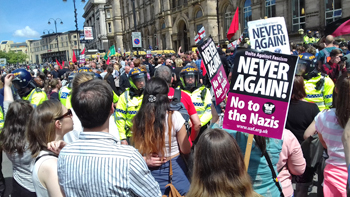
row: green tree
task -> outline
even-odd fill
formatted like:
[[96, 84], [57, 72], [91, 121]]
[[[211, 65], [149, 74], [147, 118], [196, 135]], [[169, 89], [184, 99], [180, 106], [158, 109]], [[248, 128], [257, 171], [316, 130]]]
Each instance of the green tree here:
[[8, 63], [12, 64], [15, 63], [21, 63], [25, 62], [28, 56], [26, 55], [28, 54], [26, 54], [21, 51], [20, 52], [8, 51], [10, 52], [6, 53], [6, 57], [5, 57]]

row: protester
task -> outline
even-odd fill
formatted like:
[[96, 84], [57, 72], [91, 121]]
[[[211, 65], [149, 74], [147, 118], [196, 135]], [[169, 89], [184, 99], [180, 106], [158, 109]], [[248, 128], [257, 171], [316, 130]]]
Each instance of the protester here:
[[72, 104], [73, 108], [81, 122], [84, 130], [79, 137], [79, 141], [74, 142], [65, 146], [60, 152], [58, 163], [58, 172], [60, 185], [66, 196], [85, 196], [89, 197], [102, 196], [148, 196], [152, 197], [161, 195], [159, 186], [152, 176], [145, 162], [136, 149], [130, 146], [118, 145], [114, 137], [109, 134], [109, 118], [112, 114], [114, 110], [113, 103], [113, 95], [110, 86], [101, 80], [96, 79], [83, 83], [78, 87], [73, 89], [72, 96]]
[[346, 73], [347, 72], [345, 64], [345, 61], [342, 59], [343, 55], [342, 51], [341, 51], [338, 49], [333, 49], [330, 53], [330, 59], [327, 63], [323, 64], [323, 66], [321, 70], [322, 73], [326, 74], [332, 79], [334, 83], [336, 83], [336, 79], [341, 75]]
[[305, 172], [306, 162], [303, 156], [303, 151], [302, 153], [301, 147], [297, 139], [290, 130], [284, 129], [282, 137], [283, 141], [282, 150], [280, 154], [279, 160], [277, 164], [278, 175], [278, 179], [281, 184], [283, 193], [285, 197], [294, 197], [294, 192], [292, 182], [292, 175], [301, 175]]
[[191, 182], [191, 186], [187, 196], [199, 196], [203, 197], [220, 196], [255, 196], [251, 183], [250, 178], [245, 168], [242, 154], [241, 154], [240, 149], [235, 139], [225, 131], [218, 129], [207, 129], [200, 137], [195, 147], [194, 158], [194, 167]]
[[[319, 113], [319, 109], [315, 103], [307, 102], [304, 98], [307, 96], [305, 90], [303, 77], [299, 75], [294, 77], [294, 82], [292, 90], [291, 100], [289, 106], [288, 115], [287, 117], [286, 128], [290, 130], [296, 137], [300, 144], [304, 141], [304, 133], [305, 131], [314, 119], [317, 114]], [[302, 60], [299, 60], [300, 64], [302, 63]]]
[[[283, 141], [271, 138], [267, 138], [260, 136], [254, 135], [254, 141], [253, 141], [251, 153], [249, 161], [248, 174], [250, 175], [254, 191], [261, 195], [265, 197], [273, 197], [281, 195], [280, 188], [281, 187], [277, 187], [272, 175], [272, 170], [274, 170], [277, 175], [277, 165], [279, 158], [280, 153], [282, 150], [282, 145]], [[244, 156], [248, 138], [248, 134], [239, 132], [232, 130], [224, 129], [235, 138]], [[219, 128], [218, 122], [219, 117], [213, 105], [211, 111], [213, 117], [212, 122], [215, 122], [210, 128]], [[271, 160], [272, 166], [268, 166], [267, 157]]]
[[114, 92], [117, 92], [117, 88], [116, 88], [114, 80], [113, 73], [114, 70], [112, 66], [108, 66], [106, 70], [107, 71], [107, 75], [106, 73], [103, 79], [111, 86], [111, 87]]
[[335, 196], [346, 196], [346, 186], [348, 177], [343, 144], [341, 142], [341, 136], [348, 121], [350, 117], [349, 102], [343, 102], [345, 101], [349, 101], [350, 89], [350, 74], [345, 74], [340, 77], [337, 81], [335, 91], [337, 95], [335, 103], [335, 108], [328, 110], [320, 112], [315, 118], [314, 123], [311, 123], [315, 125], [315, 131], [310, 126], [306, 132], [309, 133], [316, 133], [317, 130], [321, 142], [325, 149], [327, 150], [329, 157], [326, 161], [326, 166], [324, 170], [324, 184], [323, 188], [324, 196], [330, 197]]
[[61, 87], [62, 87], [62, 84], [60, 80], [61, 79], [55, 78], [51, 80], [50, 81], [49, 83], [50, 91], [48, 95], [48, 97], [51, 101], [52, 99], [54, 100], [58, 100], [59, 102], [59, 97], [58, 93]]
[[[169, 183], [168, 178], [170, 165], [172, 165], [172, 169], [173, 173], [172, 182], [181, 195], [185, 195], [189, 188], [189, 182], [186, 176], [187, 172], [187, 167], [180, 154], [189, 155], [191, 147], [188, 138], [185, 126], [185, 121], [182, 116], [178, 111], [171, 111], [169, 105], [168, 93], [169, 91], [167, 83], [163, 80], [159, 78], [153, 78], [147, 82], [145, 89], [141, 107], [136, 115], [133, 119], [133, 139], [135, 147], [144, 157], [148, 158], [155, 155], [160, 157], [166, 162], [160, 166], [150, 168], [151, 172], [157, 182], [158, 182], [163, 195], [167, 194], [165, 186]], [[168, 163], [171, 159], [171, 164]]]
[[327, 63], [330, 59], [330, 52], [334, 49], [340, 49], [333, 45], [334, 39], [335, 38], [331, 35], [328, 35], [325, 40], [325, 43], [326, 47], [322, 50], [319, 53], [317, 57], [317, 64], [318, 66], [317, 68], [320, 72], [323, 64]]
[[195, 140], [196, 136], [199, 132], [201, 127], [201, 123], [198, 115], [190, 96], [177, 88], [176, 90], [174, 88], [170, 87], [170, 83], [171, 85], [173, 81], [172, 73], [170, 69], [166, 67], [160, 67], [156, 69], [155, 73], [155, 77], [158, 77], [166, 81], [169, 87], [169, 91], [168, 96], [170, 100], [173, 100], [175, 95], [175, 91], [180, 91], [181, 91], [180, 96], [180, 100], [183, 104], [187, 111], [190, 117], [190, 119], [192, 126], [192, 131], [193, 135], [191, 135], [191, 142]]
[[12, 183], [12, 191], [11, 196], [16, 197], [28, 196], [29, 197], [34, 197], [36, 196], [31, 174], [31, 171], [33, 163], [33, 159], [31, 155], [25, 135], [26, 128], [28, 116], [33, 111], [33, 107], [29, 101], [19, 100], [13, 102], [13, 98], [11, 88], [13, 76], [14, 75], [8, 74], [5, 79], [5, 90], [4, 107], [5, 123], [1, 133], [0, 134], [1, 149], [5, 152], [7, 156], [12, 163], [13, 169], [13, 175], [14, 179]]
[[118, 93], [120, 95], [124, 92], [125, 92], [126, 89], [131, 87], [129, 80], [129, 76], [130, 68], [129, 66], [125, 66], [125, 72], [120, 76], [119, 81], [119, 85], [120, 87]]
[[73, 122], [71, 117], [72, 115], [71, 111], [66, 109], [59, 101], [53, 100], [45, 101], [36, 108], [31, 115], [28, 122], [28, 129], [26, 135], [29, 144], [29, 148], [33, 157], [35, 158], [35, 163], [33, 168], [32, 175], [35, 190], [38, 197], [59, 196], [64, 196], [61, 192], [60, 186], [58, 182], [57, 167], [57, 155], [47, 149], [49, 142], [62, 140], [65, 134], [73, 129]]

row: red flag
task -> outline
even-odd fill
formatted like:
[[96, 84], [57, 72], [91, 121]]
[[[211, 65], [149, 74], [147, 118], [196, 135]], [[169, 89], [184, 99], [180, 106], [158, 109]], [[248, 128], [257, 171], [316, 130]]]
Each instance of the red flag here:
[[109, 65], [110, 61], [110, 57], [108, 57], [106, 64]]
[[206, 70], [203, 60], [201, 60], [201, 64], [200, 68], [203, 72], [202, 71], [203, 76], [205, 76], [207, 71]]
[[62, 65], [59, 63], [57, 59], [56, 60], [57, 65], [61, 68], [59, 69], [62, 69]]
[[73, 54], [72, 61], [73, 63], [77, 62], [76, 56], [74, 51], [73, 49]]
[[81, 53], [82, 56], [85, 52], [85, 47]]
[[230, 40], [235, 34], [237, 32], [239, 28], [239, 7], [237, 7], [235, 14], [232, 21], [229, 29], [227, 35], [227, 39]]
[[63, 60], [62, 65], [61, 70], [62, 68], [63, 67], [65, 62]]

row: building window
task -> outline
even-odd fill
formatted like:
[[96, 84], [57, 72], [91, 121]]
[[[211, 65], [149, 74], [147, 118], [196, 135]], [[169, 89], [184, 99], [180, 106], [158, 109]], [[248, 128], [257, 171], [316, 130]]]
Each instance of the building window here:
[[293, 0], [292, 5], [292, 31], [296, 32], [297, 31], [300, 29], [305, 29], [305, 0]]
[[341, 0], [325, 0], [325, 17], [326, 25], [332, 22], [337, 20], [337, 19], [341, 18], [342, 14]]
[[163, 46], [163, 50], [167, 49], [166, 48], [166, 36], [164, 33], [162, 36]]
[[162, 23], [161, 29], [165, 29], [166, 27], [165, 23], [166, 22]]
[[110, 10], [106, 10], [106, 18], [109, 19], [111, 18]]
[[231, 12], [231, 10], [233, 10], [231, 6], [228, 6], [226, 9], [224, 17], [224, 31], [226, 35], [227, 33], [229, 28], [231, 24], [233, 16]]
[[203, 16], [202, 10], [200, 10], [202, 9], [198, 10], [196, 14], [196, 18], [199, 18]]
[[68, 47], [68, 42], [66, 42], [66, 46]]
[[63, 41], [63, 37], [61, 37], [61, 41]]
[[265, 16], [269, 17], [267, 18], [274, 17], [276, 16], [276, 11], [275, 0], [266, 0], [265, 3]]
[[108, 32], [111, 33], [112, 31], [112, 29], [111, 22], [106, 23], [108, 24]]
[[252, 15], [251, 4], [251, 0], [246, 0], [244, 6], [243, 10], [244, 16], [244, 34], [247, 38], [248, 34], [248, 27], [247, 23], [252, 20]]
[[73, 35], [73, 38], [76, 38], [76, 35]]
[[74, 41], [74, 45], [77, 45], [77, 41]]
[[64, 47], [64, 43], [61, 43], [61, 47]]

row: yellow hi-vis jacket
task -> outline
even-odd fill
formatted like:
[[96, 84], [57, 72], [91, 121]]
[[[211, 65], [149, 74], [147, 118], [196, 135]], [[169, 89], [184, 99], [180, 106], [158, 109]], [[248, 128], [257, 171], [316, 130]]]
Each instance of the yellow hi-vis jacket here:
[[[2, 107], [0, 107], [0, 128], [1, 129], [3, 128], [4, 124], [4, 116]], [[0, 132], [2, 131], [0, 130]]]
[[187, 90], [182, 90], [190, 96], [194, 105], [201, 122], [201, 126], [205, 126], [212, 118], [211, 110], [212, 98], [211, 93], [210, 95], [210, 90], [203, 85], [195, 90], [191, 93], [191, 92]]
[[71, 101], [71, 93], [72, 89], [67, 86], [65, 86], [61, 88], [59, 92], [59, 99], [62, 104], [68, 109], [71, 109], [72, 108]]
[[34, 88], [27, 96], [21, 98], [24, 100], [28, 100], [34, 107], [34, 108], [38, 106], [40, 104], [47, 100], [48, 100], [48, 98], [45, 92], [38, 88]]
[[[332, 106], [333, 96], [334, 83], [333, 82], [329, 77], [330, 76], [322, 76], [321, 73], [317, 74], [319, 75], [308, 80], [304, 80], [305, 86], [305, 90], [307, 95], [305, 99], [306, 100], [313, 103], [317, 104], [320, 111], [323, 111], [324, 109], [328, 109]], [[320, 90], [316, 90], [316, 85], [319, 80], [324, 79], [324, 82]]]
[[117, 104], [115, 115], [116, 115], [116, 124], [119, 131], [120, 139], [121, 140], [123, 140], [127, 138], [132, 136], [132, 131], [131, 131], [133, 124], [132, 125], [132, 120], [139, 110], [142, 104], [143, 94], [140, 96], [135, 96], [131, 99], [130, 94], [129, 96], [130, 90], [128, 87], [124, 93], [120, 95], [119, 100]]

